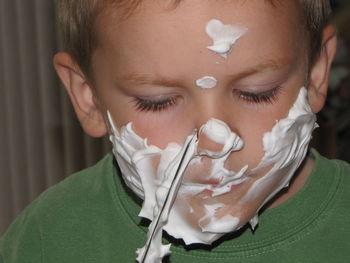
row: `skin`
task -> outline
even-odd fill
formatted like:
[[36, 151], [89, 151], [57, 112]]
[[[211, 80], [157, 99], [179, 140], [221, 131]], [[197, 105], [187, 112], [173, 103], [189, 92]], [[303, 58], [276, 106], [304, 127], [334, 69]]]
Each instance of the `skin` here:
[[[126, 19], [120, 19], [122, 12], [111, 8], [97, 22], [99, 44], [92, 56], [93, 84], [82, 72], [68, 53], [58, 53], [54, 59], [55, 67], [68, 92], [78, 117], [86, 133], [92, 136], [103, 136], [108, 132], [104, 114], [109, 110], [117, 127], [121, 127], [132, 121], [134, 131], [140, 136], [148, 139], [148, 143], [163, 148], [170, 142], [183, 143], [185, 137], [191, 133], [194, 129], [198, 129], [211, 118], [222, 120], [237, 134], [242, 138], [245, 144], [242, 150], [232, 153], [224, 166], [236, 172], [248, 164], [250, 168], [256, 167], [264, 154], [262, 147], [262, 136], [274, 126], [276, 121], [286, 117], [302, 86], [308, 86], [310, 107], [316, 113], [322, 109], [326, 97], [329, 68], [336, 49], [336, 39], [334, 27], [329, 26], [324, 30], [321, 54], [307, 76], [307, 45], [303, 28], [295, 21], [300, 21], [297, 1], [285, 1], [275, 7], [265, 1], [258, 0], [244, 1], [212, 1], [195, 0], [182, 2], [176, 9], [169, 9], [169, 1], [144, 1], [136, 12]], [[205, 48], [213, 43], [204, 31], [207, 22], [215, 17], [227, 24], [239, 24], [250, 30], [235, 45], [227, 60]], [[264, 195], [241, 207], [235, 205], [254, 182], [250, 182], [239, 188], [236, 194], [205, 201], [209, 203], [221, 202], [230, 205], [230, 209], [221, 213], [241, 213], [241, 221], [247, 221], [264, 199]], [[268, 206], [275, 207], [289, 199], [301, 189], [312, 171], [313, 163], [312, 159], [306, 159], [296, 174], [289, 189], [276, 197]], [[170, 98], [175, 102], [170, 106], [158, 111], [140, 111], [136, 102], [139, 98], [153, 102]], [[255, 103], [243, 96], [242, 92], [259, 94], [263, 92], [269, 93], [276, 88], [276, 95], [268, 102]], [[188, 219], [195, 221], [203, 215], [203, 196], [208, 192], [187, 200], [195, 210], [195, 216]], [[195, 80], [207, 75], [215, 77], [219, 82], [214, 89], [202, 89], [196, 86]], [[199, 148], [219, 151], [221, 146], [201, 135], [199, 142]], [[190, 181], [197, 182], [202, 181], [209, 163], [205, 159], [205, 164], [199, 172], [187, 175]], [[273, 189], [266, 189], [267, 194]]]

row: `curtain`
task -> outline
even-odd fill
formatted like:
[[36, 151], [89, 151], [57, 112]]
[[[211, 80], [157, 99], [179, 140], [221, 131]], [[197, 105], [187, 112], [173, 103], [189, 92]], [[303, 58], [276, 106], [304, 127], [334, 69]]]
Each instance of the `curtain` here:
[[59, 40], [56, 28], [55, 17], [54, 0], [0, 0], [0, 170], [0, 235], [25, 206], [38, 196], [43, 190], [60, 181], [72, 173], [91, 165], [101, 158], [110, 148], [106, 139], [93, 139], [84, 135], [74, 114], [70, 103], [56, 76], [52, 64], [52, 58], [59, 48]]

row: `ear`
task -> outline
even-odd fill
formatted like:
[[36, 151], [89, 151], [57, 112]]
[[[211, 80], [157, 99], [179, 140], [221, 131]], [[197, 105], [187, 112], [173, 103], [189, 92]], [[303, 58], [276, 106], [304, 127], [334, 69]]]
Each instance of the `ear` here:
[[74, 108], [76, 114], [84, 131], [89, 135], [93, 137], [101, 137], [107, 133], [107, 129], [102, 112], [99, 106], [91, 85], [87, 80], [87, 79], [75, 62], [69, 54], [61, 52], [55, 55], [53, 60], [55, 69], [63, 84], [69, 96]]
[[322, 45], [320, 54], [318, 58], [314, 64], [311, 69], [310, 76], [310, 80], [308, 88], [308, 97], [310, 105], [314, 113], [319, 112], [324, 106], [327, 94], [328, 88], [329, 74], [331, 65], [336, 52], [337, 41], [336, 30], [334, 26], [330, 25], [324, 29], [323, 34]]

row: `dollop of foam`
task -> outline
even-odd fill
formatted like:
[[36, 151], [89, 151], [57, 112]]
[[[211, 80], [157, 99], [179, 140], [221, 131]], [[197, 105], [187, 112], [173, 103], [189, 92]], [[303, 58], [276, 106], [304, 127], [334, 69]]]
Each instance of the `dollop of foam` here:
[[201, 127], [200, 132], [206, 135], [210, 139], [214, 142], [224, 145], [222, 150], [218, 153], [206, 150], [199, 153], [201, 155], [206, 155], [217, 158], [222, 156], [233, 150], [240, 150], [243, 146], [243, 142], [239, 136], [235, 133], [231, 131], [230, 127], [224, 122], [220, 120], [215, 119], [211, 118], [206, 124]]
[[214, 88], [217, 84], [218, 81], [213, 77], [209, 76], [206, 76], [202, 78], [197, 80], [196, 83], [197, 86], [205, 89], [209, 89]]
[[213, 41], [213, 45], [207, 47], [208, 49], [215, 52], [223, 57], [227, 59], [232, 47], [238, 39], [242, 37], [249, 29], [236, 25], [228, 25], [230, 24], [224, 25], [221, 21], [216, 19], [211, 19], [207, 24], [206, 28], [206, 32]]

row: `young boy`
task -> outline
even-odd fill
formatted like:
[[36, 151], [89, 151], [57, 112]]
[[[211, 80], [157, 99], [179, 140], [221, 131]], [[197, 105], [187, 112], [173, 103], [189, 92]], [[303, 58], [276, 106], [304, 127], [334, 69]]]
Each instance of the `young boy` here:
[[344, 163], [325, 159], [313, 150], [307, 153], [311, 132], [316, 126], [314, 114], [321, 110], [325, 102], [329, 70], [336, 48], [336, 30], [326, 23], [330, 4], [325, 0], [279, 0], [225, 1], [193, 0], [179, 1], [153, 0], [135, 1], [59, 0], [59, 17], [67, 52], [55, 55], [54, 65], [70, 97], [81, 125], [87, 134], [97, 137], [110, 133], [114, 156], [110, 154], [93, 167], [71, 176], [45, 192], [20, 215], [0, 240], [0, 262], [136, 262], [198, 262], [349, 262], [350, 234], [350, 193], [350, 166]]

